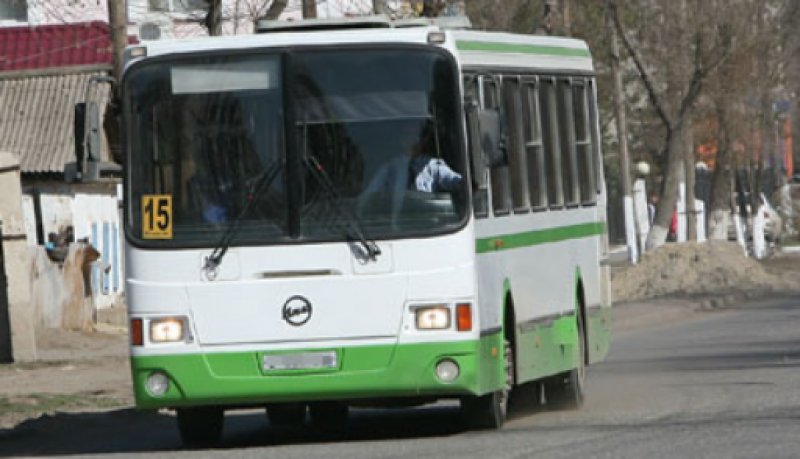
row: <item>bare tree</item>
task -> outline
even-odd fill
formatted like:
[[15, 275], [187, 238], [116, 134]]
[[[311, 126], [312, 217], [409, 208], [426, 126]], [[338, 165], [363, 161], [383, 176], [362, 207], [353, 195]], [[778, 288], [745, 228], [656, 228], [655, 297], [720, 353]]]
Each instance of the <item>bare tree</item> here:
[[628, 133], [622, 77], [620, 67], [620, 55], [617, 34], [610, 8], [607, 15], [612, 84], [611, 89], [613, 96], [619, 153], [620, 180], [622, 184], [623, 204], [623, 212], [625, 223], [626, 244], [628, 247], [630, 260], [635, 264], [638, 259], [638, 244], [636, 238], [634, 218], [634, 209], [631, 188], [630, 163], [627, 137]]
[[221, 0], [210, 0], [209, 5], [202, 18], [203, 24], [210, 35], [220, 35], [224, 33], [223, 25], [227, 23], [231, 25], [229, 32], [237, 33], [241, 24], [246, 24], [254, 29], [259, 20], [265, 19], [270, 20], [277, 20], [287, 7], [289, 0], [236, 0], [232, 5]]
[[[625, 48], [633, 60], [652, 106], [661, 122], [664, 133], [659, 155], [662, 160], [662, 170], [664, 177], [661, 186], [661, 196], [658, 203], [653, 226], [647, 239], [647, 249], [664, 244], [678, 197], [678, 186], [683, 170], [683, 130], [692, 128], [687, 123], [691, 109], [701, 95], [705, 81], [728, 56], [729, 48], [718, 40], [709, 40], [717, 31], [708, 29], [704, 21], [712, 15], [707, 2], [696, 0], [687, 0], [687, 7], [692, 12], [685, 16], [687, 23], [681, 23], [673, 16], [681, 10], [655, 8], [656, 14], [661, 16], [656, 24], [665, 28], [676, 27], [669, 35], [672, 40], [687, 39], [684, 43], [670, 42], [670, 52], [677, 53], [671, 58], [645, 61], [640, 50], [629, 37], [615, 1], [611, 0], [610, 5], [615, 26]], [[667, 75], [666, 80], [656, 81], [657, 75]], [[652, 3], [647, 0], [641, 0], [642, 4], [653, 7]], [[679, 69], [682, 60], [686, 62], [686, 68]], [[659, 72], [654, 71], [657, 64], [662, 65]], [[648, 27], [655, 28], [653, 22]]]
[[204, 19], [204, 23], [209, 35], [214, 36], [222, 35], [222, 22], [223, 18], [222, 13], [222, 0], [208, 0], [208, 5], [206, 15]]

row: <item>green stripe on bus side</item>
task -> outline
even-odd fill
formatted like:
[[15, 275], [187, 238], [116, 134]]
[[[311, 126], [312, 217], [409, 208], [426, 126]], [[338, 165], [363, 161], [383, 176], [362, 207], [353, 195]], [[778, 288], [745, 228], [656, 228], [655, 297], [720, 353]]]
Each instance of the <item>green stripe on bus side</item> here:
[[[503, 385], [502, 334], [496, 333], [477, 340], [453, 342], [360, 346], [335, 349], [340, 356], [340, 368], [333, 371], [282, 373], [263, 372], [260, 367], [262, 352], [246, 352], [183, 354], [131, 357], [134, 391], [137, 409], [209, 405], [255, 405], [273, 402], [281, 402], [415, 396], [455, 396], [471, 394], [478, 395], [497, 390]], [[435, 378], [435, 366], [443, 357], [457, 362], [460, 368], [460, 376], [453, 383], [444, 383]], [[146, 388], [147, 377], [155, 371], [165, 372], [171, 382], [169, 390], [161, 397], [153, 397]]]
[[581, 57], [590, 58], [592, 54], [587, 50], [583, 49], [553, 46], [521, 44], [492, 42], [472, 41], [460, 40], [456, 42], [457, 49], [461, 51], [476, 51], [506, 53], [516, 53], [546, 55], [572, 57]]
[[568, 226], [551, 228], [520, 233], [501, 235], [476, 240], [476, 253], [479, 254], [512, 249], [587, 237], [603, 234], [605, 230], [605, 224], [601, 222], [588, 223]]

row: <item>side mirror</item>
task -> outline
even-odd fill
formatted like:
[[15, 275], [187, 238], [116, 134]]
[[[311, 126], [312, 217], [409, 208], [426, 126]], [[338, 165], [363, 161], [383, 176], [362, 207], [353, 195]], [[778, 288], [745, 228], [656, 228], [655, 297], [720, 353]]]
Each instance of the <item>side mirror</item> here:
[[65, 175], [74, 175], [74, 177], [67, 177], [67, 181], [82, 181], [87, 171], [87, 163], [98, 161], [101, 156], [100, 150], [101, 146], [101, 134], [99, 120], [99, 111], [96, 102], [81, 102], [74, 105], [74, 145], [76, 162], [65, 170]]
[[67, 182], [84, 181], [95, 181], [103, 177], [118, 176], [121, 171], [120, 164], [101, 162], [102, 132], [99, 114], [100, 110], [96, 102], [89, 100], [89, 92], [93, 85], [100, 83], [106, 83], [111, 84], [113, 89], [114, 80], [106, 76], [95, 76], [90, 79], [87, 86], [85, 98], [86, 102], [77, 103], [74, 108], [74, 132], [75, 163], [66, 163], [64, 171], [64, 177]]
[[508, 165], [507, 153], [504, 145], [500, 112], [493, 109], [480, 109], [474, 100], [466, 101], [466, 109], [470, 159], [472, 168], [472, 178], [474, 186], [479, 189], [487, 187], [486, 169]]

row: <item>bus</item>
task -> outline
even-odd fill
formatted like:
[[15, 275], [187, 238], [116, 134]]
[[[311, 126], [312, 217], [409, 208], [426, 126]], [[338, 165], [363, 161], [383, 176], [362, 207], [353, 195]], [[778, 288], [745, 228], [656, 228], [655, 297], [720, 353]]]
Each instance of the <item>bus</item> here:
[[130, 329], [130, 361], [137, 409], [175, 409], [179, 434], [186, 445], [212, 444], [222, 438], [225, 409], [264, 408], [271, 425], [335, 428], [345, 425], [351, 407], [415, 406], [447, 399], [459, 401], [464, 420], [474, 428], [501, 428], [511, 394], [517, 387], [542, 387], [545, 399], [577, 406], [583, 401], [586, 366], [604, 358], [610, 342], [610, 305], [606, 208], [594, 67], [588, 46], [580, 40], [453, 29], [438, 24], [366, 23], [285, 27], [251, 35], [146, 42], [127, 48], [123, 76], [118, 84], [124, 163], [124, 202], [126, 282]]

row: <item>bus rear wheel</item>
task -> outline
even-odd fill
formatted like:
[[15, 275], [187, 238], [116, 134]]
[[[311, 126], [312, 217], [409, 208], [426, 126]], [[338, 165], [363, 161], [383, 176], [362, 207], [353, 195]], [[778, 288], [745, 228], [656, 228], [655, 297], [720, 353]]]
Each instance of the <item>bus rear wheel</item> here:
[[509, 395], [514, 383], [514, 365], [513, 348], [510, 341], [504, 340], [504, 352], [505, 382], [502, 389], [482, 396], [470, 396], [461, 398], [461, 409], [464, 420], [469, 427], [479, 429], [497, 429], [501, 428], [507, 416]]
[[577, 367], [568, 372], [557, 375], [545, 382], [545, 392], [547, 404], [557, 409], [578, 409], [583, 405], [584, 399], [586, 366], [585, 364], [586, 346], [582, 315], [579, 313], [577, 317], [578, 362]]
[[177, 423], [181, 439], [184, 445], [188, 447], [207, 447], [216, 445], [219, 441], [222, 434], [224, 422], [224, 412], [222, 408], [218, 407], [198, 407], [196, 408], [183, 408], [177, 409]]

